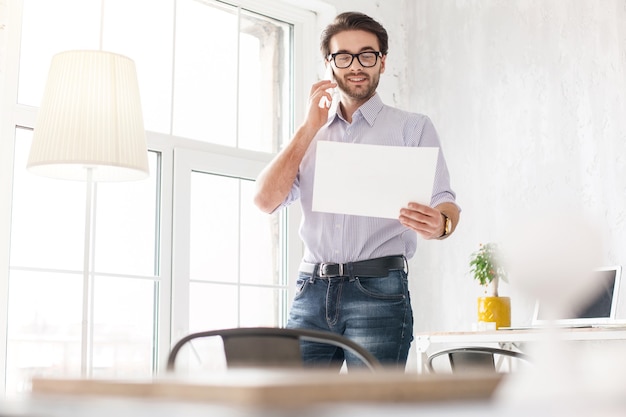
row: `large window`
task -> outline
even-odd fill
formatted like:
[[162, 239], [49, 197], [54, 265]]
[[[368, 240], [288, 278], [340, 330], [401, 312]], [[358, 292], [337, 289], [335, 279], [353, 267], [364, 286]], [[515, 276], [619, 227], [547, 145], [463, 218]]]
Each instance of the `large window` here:
[[[8, 394], [25, 391], [32, 376], [148, 377], [163, 368], [170, 345], [187, 332], [230, 326], [284, 326], [289, 302], [290, 280], [302, 252], [296, 230], [298, 213], [262, 214], [251, 204], [255, 177], [289, 137], [306, 101], [305, 95], [316, 71], [311, 55], [295, 52], [303, 47], [315, 51], [313, 14], [278, 1], [143, 0], [16, 0], [10, 4], [11, 27], [21, 28], [18, 36], [9, 38], [4, 85], [13, 98], [9, 111], [0, 117], [2, 161], [11, 162], [2, 172], [0, 214], [10, 212], [8, 223], [0, 223], [0, 238], [10, 242], [8, 259], [0, 255], [2, 297], [8, 306], [5, 337], [6, 352], [3, 370]], [[55, 53], [73, 49], [102, 49], [127, 55], [136, 62], [149, 148], [150, 178], [135, 183], [96, 183], [91, 240], [85, 241], [86, 184], [38, 177], [25, 170], [32, 133], [51, 58]]]

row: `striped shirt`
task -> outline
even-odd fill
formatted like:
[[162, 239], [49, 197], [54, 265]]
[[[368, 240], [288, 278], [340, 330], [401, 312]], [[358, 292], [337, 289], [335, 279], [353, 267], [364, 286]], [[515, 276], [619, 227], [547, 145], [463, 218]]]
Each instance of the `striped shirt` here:
[[[417, 242], [417, 233], [401, 224], [398, 219], [391, 219], [317, 212], [312, 211], [312, 201], [316, 145], [317, 141], [325, 140], [343, 142], [395, 146], [407, 146], [440, 147], [440, 142], [436, 131], [428, 116], [407, 112], [384, 104], [377, 93], [354, 113], [352, 123], [348, 123], [339, 112], [331, 114], [327, 123], [317, 133], [300, 165], [298, 174], [289, 194], [280, 207], [290, 204], [300, 198], [303, 216], [299, 234], [305, 245], [304, 261], [312, 263], [327, 262], [345, 263], [392, 255], [403, 255], [410, 259], [415, 253]], [[449, 176], [444, 156], [440, 150], [436, 171], [431, 203], [432, 207], [444, 202], [455, 202], [455, 193], [451, 190]], [[339, 170], [349, 168], [339, 166]]]

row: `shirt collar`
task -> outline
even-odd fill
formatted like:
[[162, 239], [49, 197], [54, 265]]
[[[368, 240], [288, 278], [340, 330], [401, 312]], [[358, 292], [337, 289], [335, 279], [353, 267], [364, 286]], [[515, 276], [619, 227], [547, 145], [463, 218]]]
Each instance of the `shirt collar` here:
[[[371, 127], [373, 126], [377, 116], [383, 108], [384, 104], [377, 92], [371, 98], [357, 109], [354, 114], [353, 119], [359, 112]], [[330, 117], [330, 124], [338, 118], [345, 120], [340, 113], [339, 105], [337, 107], [335, 115]]]

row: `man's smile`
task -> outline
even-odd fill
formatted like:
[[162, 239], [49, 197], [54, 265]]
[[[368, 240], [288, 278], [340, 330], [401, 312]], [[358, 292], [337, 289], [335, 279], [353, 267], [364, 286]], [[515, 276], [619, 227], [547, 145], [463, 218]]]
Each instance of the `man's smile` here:
[[350, 82], [356, 83], [360, 83], [366, 81], [368, 78], [365, 76], [360, 75], [358, 76], [349, 76], [345, 78]]

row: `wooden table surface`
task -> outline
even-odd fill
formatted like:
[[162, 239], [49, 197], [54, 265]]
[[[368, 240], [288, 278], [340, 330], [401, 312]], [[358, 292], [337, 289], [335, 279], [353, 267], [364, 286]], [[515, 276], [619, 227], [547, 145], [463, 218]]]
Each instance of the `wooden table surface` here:
[[450, 400], [468, 400], [489, 399], [502, 379], [502, 375], [422, 375], [391, 371], [379, 373], [364, 372], [353, 372], [340, 374], [335, 372], [303, 370], [298, 371], [232, 370], [227, 372], [192, 378], [170, 375], [149, 380], [58, 379], [46, 378], [35, 378], [32, 382], [32, 396], [82, 396], [144, 398], [194, 402], [232, 403], [240, 405], [261, 406], [300, 406], [308, 404], [347, 402], [434, 402]]

